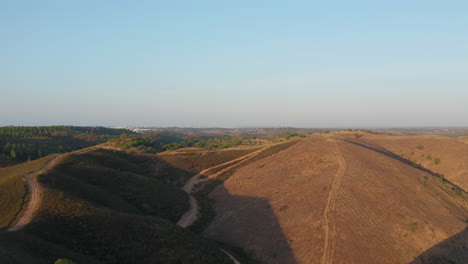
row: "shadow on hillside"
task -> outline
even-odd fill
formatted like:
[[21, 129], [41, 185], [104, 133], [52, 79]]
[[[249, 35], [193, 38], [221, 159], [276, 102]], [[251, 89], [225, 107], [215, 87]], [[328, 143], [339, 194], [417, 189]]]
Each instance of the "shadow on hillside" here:
[[371, 145], [370, 143], [364, 144], [364, 142], [358, 142], [351, 140], [342, 140], [345, 142], [353, 144], [373, 151], [384, 155], [388, 157], [404, 163], [422, 171], [427, 173], [440, 179], [448, 183], [456, 188], [456, 189], [464, 191], [463, 189], [452, 182], [448, 180], [441, 174], [432, 171], [416, 163], [402, 157], [398, 155], [383, 148]]
[[408, 264], [435, 264], [433, 263], [442, 264], [461, 264], [465, 263], [468, 259], [468, 228], [465, 228], [464, 230], [457, 234], [439, 243], [421, 254]]
[[[265, 263], [297, 263], [290, 247], [290, 243], [283, 233], [276, 216], [267, 200], [251, 197], [228, 195], [228, 202], [236, 205], [238, 212], [242, 214], [244, 206], [251, 205], [255, 207], [254, 214], [242, 217], [250, 222], [231, 221], [231, 226], [220, 228], [217, 236], [224, 239], [214, 239], [226, 243], [220, 247], [188, 231], [174, 225], [187, 209], [187, 203], [182, 203], [181, 189], [174, 187], [180, 177], [186, 177], [193, 174], [183, 169], [176, 167], [157, 157], [140, 156], [118, 151], [99, 149], [89, 153], [72, 155], [68, 161], [62, 163], [40, 178], [40, 182], [48, 189], [57, 190], [69, 199], [89, 204], [106, 213], [89, 212], [72, 204], [66, 204], [67, 200], [54, 200], [55, 204], [48, 204], [52, 208], [58, 208], [55, 215], [43, 214], [22, 230], [6, 234], [0, 233], [0, 242], [2, 242], [2, 235], [15, 237], [18, 241], [16, 247], [21, 249], [19, 255], [30, 255], [32, 259], [38, 258], [55, 259], [68, 256], [73, 259], [81, 259], [83, 263], [97, 263], [85, 260], [85, 256], [104, 260], [108, 263], [179, 263], [171, 260], [181, 257], [187, 263], [222, 263], [227, 258], [218, 248], [226, 249], [234, 255], [243, 255], [236, 246], [252, 252], [253, 257]], [[18, 239], [24, 234], [31, 235], [39, 240]], [[240, 258], [241, 264], [250, 263]], [[234, 215], [230, 215], [235, 219], [241, 219]], [[287, 205], [281, 211], [287, 211]], [[223, 184], [219, 188], [225, 190]], [[248, 225], [253, 222], [257, 225]]]
[[[292, 264], [298, 263], [294, 256], [290, 246], [293, 241], [288, 239], [283, 232], [282, 228], [268, 200], [256, 197], [233, 195], [232, 196], [222, 183], [214, 191], [219, 198], [216, 202], [217, 214], [219, 214], [204, 231], [205, 236], [221, 242], [242, 248], [255, 259], [263, 263], [269, 263], [273, 264], [277, 263]], [[279, 213], [286, 213], [288, 209], [287, 204], [281, 208]], [[219, 203], [226, 203], [221, 207]]]

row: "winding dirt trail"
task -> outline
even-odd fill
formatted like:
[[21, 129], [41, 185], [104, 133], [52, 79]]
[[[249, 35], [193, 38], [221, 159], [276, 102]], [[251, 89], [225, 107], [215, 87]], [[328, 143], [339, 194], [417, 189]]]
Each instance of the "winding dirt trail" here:
[[14, 231], [19, 230], [31, 222], [34, 216], [40, 207], [42, 200], [43, 187], [40, 184], [37, 179], [37, 176], [46, 172], [56, 165], [64, 155], [71, 154], [82, 154], [88, 152], [97, 148], [96, 146], [91, 147], [79, 150], [64, 154], [54, 154], [57, 155], [53, 158], [42, 168], [23, 177], [26, 181], [28, 191], [27, 192], [30, 196], [30, 201], [26, 205], [26, 207], [22, 206], [19, 213], [13, 223], [6, 231]]
[[[267, 147], [261, 149], [248, 154], [227, 162], [206, 169], [199, 173], [195, 175], [186, 183], [182, 189], [189, 194], [189, 201], [190, 207], [188, 211], [183, 215], [177, 223], [177, 225], [181, 227], [186, 228], [192, 225], [198, 218], [198, 202], [192, 195], [193, 187], [198, 183], [209, 180], [211, 178], [215, 178], [225, 172], [233, 168], [242, 162], [263, 152]], [[223, 166], [229, 166], [204, 179], [200, 179], [200, 176], [206, 174], [212, 170], [217, 169]], [[220, 249], [223, 253], [227, 255], [235, 264], [241, 264], [238, 260], [234, 258], [231, 254], [224, 250]], [[233, 164], [230, 166], [227, 165]]]
[[32, 221], [33, 217], [39, 208], [41, 204], [42, 200], [42, 195], [43, 189], [37, 180], [37, 176], [44, 173], [56, 165], [60, 159], [64, 154], [60, 154], [55, 157], [48, 162], [44, 167], [36, 171], [25, 176], [28, 192], [30, 195], [30, 200], [27, 204], [25, 208], [23, 207], [15, 220], [13, 225], [9, 227], [6, 231], [15, 231], [21, 229]]
[[[178, 226], [185, 228], [191, 226], [198, 218], [198, 203], [196, 199], [191, 195], [194, 186], [198, 183], [209, 180], [211, 178], [215, 178], [219, 175], [231, 169], [236, 166], [241, 162], [247, 159], [257, 155], [267, 148], [263, 148], [256, 151], [227, 162], [208, 168], [190, 178], [186, 183], [182, 189], [189, 195], [189, 201], [190, 207], [188, 211], [183, 215], [177, 223]], [[204, 179], [201, 179], [200, 176], [204, 175], [212, 170], [214, 170], [224, 166], [230, 165], [231, 163], [232, 165], [227, 167]]]
[[332, 185], [329, 193], [324, 212], [324, 219], [325, 237], [323, 254], [322, 259], [322, 264], [329, 264], [333, 263], [333, 258], [335, 249], [335, 245], [334, 241], [336, 233], [336, 227], [331, 214], [335, 211], [337, 195], [339, 190], [346, 171], [347, 165], [346, 161], [343, 156], [336, 141], [333, 141], [332, 151], [336, 159], [339, 164], [339, 168], [332, 183]]

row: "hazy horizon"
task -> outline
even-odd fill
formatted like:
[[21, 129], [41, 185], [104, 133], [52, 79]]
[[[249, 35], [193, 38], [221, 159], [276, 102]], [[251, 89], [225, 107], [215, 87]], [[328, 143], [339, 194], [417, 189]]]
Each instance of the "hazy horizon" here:
[[468, 127], [468, 15], [468, 2], [462, 1], [395, 1], [383, 3], [372, 1], [313, 3], [306, 1], [281, 2], [277, 1], [240, 1], [225, 3], [218, 1], [175, 2], [149, 1], [136, 2], [128, 1], [12, 1], [3, 3], [0, 12], [0, 31], [3, 40], [0, 44], [0, 83], [2, 99], [0, 106], [0, 125], [74, 125], [188, 127], [287, 127], [332, 128]]

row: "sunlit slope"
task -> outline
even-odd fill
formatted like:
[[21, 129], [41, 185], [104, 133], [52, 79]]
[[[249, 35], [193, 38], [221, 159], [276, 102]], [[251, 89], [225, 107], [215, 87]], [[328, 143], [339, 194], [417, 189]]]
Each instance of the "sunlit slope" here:
[[[222, 185], [217, 187], [210, 195], [215, 201], [216, 218], [204, 232], [209, 237], [244, 248], [264, 263], [408, 263], [439, 243], [462, 232], [466, 226], [467, 214], [463, 199], [467, 193], [456, 194], [449, 183], [443, 183], [436, 177], [401, 160], [382, 150], [365, 145], [363, 141], [367, 136], [356, 140], [351, 133], [333, 133], [329, 135], [316, 135], [308, 137], [291, 147], [278, 153], [242, 167]], [[463, 258], [464, 251], [460, 244], [453, 244], [448, 251], [452, 260]]]
[[53, 157], [48, 156], [43, 158], [29, 162], [24, 163], [14, 166], [4, 168], [0, 168], [0, 229], [3, 229], [9, 226], [14, 220], [16, 216], [27, 201], [27, 191], [23, 177], [30, 173], [40, 169], [42, 167]]
[[413, 161], [418, 164], [433, 171], [441, 174], [447, 179], [467, 191], [468, 189], [468, 145], [466, 139], [462, 138], [451, 138], [440, 136], [390, 136], [366, 134], [362, 139], [382, 147], [394, 153], [402, 156]]

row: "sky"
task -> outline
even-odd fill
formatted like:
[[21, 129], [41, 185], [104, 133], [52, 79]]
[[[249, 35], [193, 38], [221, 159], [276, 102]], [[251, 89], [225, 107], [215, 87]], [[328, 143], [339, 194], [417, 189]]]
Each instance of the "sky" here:
[[0, 125], [58, 125], [240, 127], [290, 126], [302, 127], [405, 127], [468, 126], [468, 1], [374, 1], [243, 1], [178, 1], [123, 1], [113, 0], [47, 1], [0, 0]]

